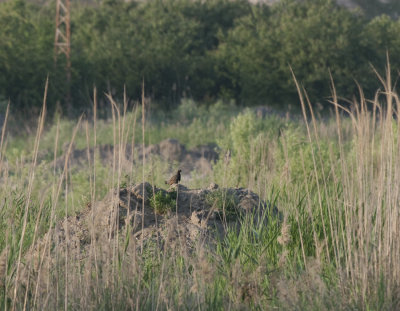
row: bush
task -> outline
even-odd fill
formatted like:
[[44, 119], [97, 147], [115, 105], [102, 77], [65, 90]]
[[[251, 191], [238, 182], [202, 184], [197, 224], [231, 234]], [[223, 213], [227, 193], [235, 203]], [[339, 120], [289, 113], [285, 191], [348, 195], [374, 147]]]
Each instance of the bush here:
[[237, 207], [238, 203], [238, 198], [232, 193], [225, 189], [223, 190], [217, 190], [209, 193], [206, 198], [206, 202], [210, 205], [215, 208], [219, 215], [220, 219], [231, 220], [236, 219], [240, 215]]
[[360, 35], [366, 22], [360, 17], [343, 8], [338, 7], [333, 1], [325, 0], [315, 0], [301, 1], [290, 0], [281, 2], [271, 7], [256, 7], [254, 16], [245, 16], [229, 33], [221, 49], [221, 59], [226, 59], [230, 79], [236, 82], [236, 96], [242, 102], [257, 104], [261, 104], [266, 101], [273, 104], [297, 100], [297, 94], [289, 66], [292, 67], [297, 77], [304, 85], [312, 99], [321, 99], [330, 95], [329, 69], [332, 73], [338, 91], [344, 94], [352, 94], [354, 90], [353, 78], [364, 82], [365, 72], [370, 70], [368, 62], [373, 60], [368, 55], [369, 51], [361, 48], [360, 42], [362, 38]]
[[214, 175], [217, 182], [225, 186], [249, 186], [268, 170], [269, 155], [275, 150], [276, 143], [281, 131], [288, 126], [283, 119], [275, 116], [269, 116], [264, 119], [256, 117], [255, 112], [248, 110], [239, 115], [231, 121], [229, 133], [222, 139], [218, 140], [218, 144], [221, 148], [226, 157], [220, 157], [214, 168]]
[[[298, 100], [289, 66], [293, 68], [298, 80], [303, 83], [313, 101], [320, 101], [330, 94], [330, 71], [335, 81], [338, 93], [351, 96], [355, 90], [354, 78], [368, 89], [376, 89], [375, 79], [371, 73], [370, 62], [379, 69], [386, 65], [386, 50], [391, 54], [393, 70], [398, 70], [399, 44], [398, 40], [399, 22], [383, 16], [370, 20], [338, 6], [333, 0], [283, 0], [273, 5], [251, 4], [244, 0], [183, 1], [177, 0], [137, 2], [117, 0], [100, 1], [97, 5], [85, 6], [74, 3], [71, 10], [71, 86], [66, 83], [65, 60], [61, 55], [54, 66], [54, 6], [44, 7], [21, 0], [0, 3], [0, 29], [0, 98], [11, 99], [13, 109], [36, 110], [42, 105], [43, 92], [46, 76], [49, 76], [48, 108], [55, 111], [57, 100], [65, 106], [67, 90], [71, 91], [71, 105], [78, 113], [91, 107], [92, 88], [96, 84], [99, 94], [108, 93], [121, 98], [125, 85], [129, 103], [141, 98], [141, 85], [144, 80], [146, 96], [153, 98], [153, 108], [174, 108], [183, 97], [209, 103], [219, 98], [247, 104], [282, 104]], [[99, 100], [99, 107], [109, 105], [103, 100]]]
[[156, 214], [162, 215], [173, 209], [176, 205], [176, 196], [177, 198], [176, 192], [165, 193], [161, 191], [157, 191], [150, 199], [150, 205], [153, 210], [155, 210]]

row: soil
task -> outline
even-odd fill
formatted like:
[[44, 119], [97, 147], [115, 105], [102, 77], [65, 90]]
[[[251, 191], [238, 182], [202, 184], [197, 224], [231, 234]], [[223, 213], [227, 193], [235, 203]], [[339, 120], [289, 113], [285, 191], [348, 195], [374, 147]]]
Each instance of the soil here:
[[[218, 159], [218, 152], [217, 145], [202, 145], [189, 150], [175, 139], [165, 139], [159, 143], [145, 146], [144, 154], [147, 159], [152, 156], [159, 156], [162, 160], [166, 160], [170, 163], [176, 162], [180, 162], [180, 168], [185, 172], [191, 172], [195, 171], [204, 175], [212, 172], [212, 166]], [[69, 163], [70, 167], [87, 166], [88, 160], [88, 154], [93, 160], [93, 153], [98, 151], [99, 159], [103, 165], [112, 165], [114, 159], [119, 160], [119, 149], [123, 155], [121, 162], [124, 170], [129, 170], [131, 165], [135, 163], [141, 163], [143, 159], [143, 149], [141, 145], [135, 145], [132, 152], [132, 145], [121, 146], [123, 148], [115, 147], [112, 145], [102, 145], [88, 151], [87, 149], [73, 149], [69, 158]], [[50, 164], [60, 170], [63, 169], [65, 161], [65, 153]]]
[[[130, 232], [136, 240], [153, 238], [160, 234], [172, 220], [187, 238], [188, 247], [201, 236], [209, 236], [215, 229], [222, 230], [227, 225], [238, 223], [238, 219], [248, 214], [257, 217], [263, 217], [265, 213], [278, 213], [275, 207], [271, 212], [268, 204], [260, 199], [258, 195], [248, 189], [240, 188], [219, 189], [218, 185], [212, 184], [206, 189], [189, 189], [180, 184], [172, 186], [167, 190], [155, 187], [146, 182], [134, 186], [112, 191], [102, 200], [89, 205], [78, 215], [69, 217], [59, 223], [55, 228], [58, 244], [62, 244], [71, 239], [75, 241], [75, 248], [79, 248], [80, 252], [84, 252], [86, 248], [90, 246], [92, 239], [99, 241], [112, 239], [123, 229], [129, 228]], [[164, 214], [159, 214], [153, 209], [150, 201], [155, 195], [160, 193], [164, 196], [169, 193], [176, 194], [176, 206]], [[222, 211], [209, 198], [217, 195], [226, 196], [234, 201], [237, 214], [236, 219], [227, 219]]]
[[[206, 189], [189, 189], [180, 184], [172, 186], [166, 190], [155, 187], [146, 182], [132, 186], [110, 191], [102, 200], [88, 204], [79, 214], [67, 217], [60, 221], [25, 254], [25, 264], [21, 270], [21, 281], [27, 279], [25, 275], [34, 275], [39, 279], [38, 271], [41, 271], [40, 267], [52, 267], [57, 263], [63, 265], [62, 261], [68, 258], [69, 262], [82, 263], [88, 258], [95, 258], [96, 262], [105, 262], [109, 263], [113, 261], [116, 247], [121, 249], [121, 242], [134, 253], [138, 251], [145, 245], [151, 243], [162, 249], [167, 246], [179, 245], [189, 253], [194, 251], [199, 243], [213, 247], [215, 241], [224, 235], [227, 227], [240, 229], [240, 220], [247, 216], [254, 217], [254, 221], [267, 223], [270, 215], [278, 215], [277, 209], [261, 199], [258, 195], [248, 189], [236, 188], [220, 189], [217, 184], [212, 184]], [[151, 201], [156, 194], [166, 196], [168, 193], [176, 195], [175, 206], [169, 211], [163, 214], [157, 214], [152, 207]], [[235, 218], [226, 217], [220, 206], [216, 205], [217, 197], [226, 197], [235, 203]]]

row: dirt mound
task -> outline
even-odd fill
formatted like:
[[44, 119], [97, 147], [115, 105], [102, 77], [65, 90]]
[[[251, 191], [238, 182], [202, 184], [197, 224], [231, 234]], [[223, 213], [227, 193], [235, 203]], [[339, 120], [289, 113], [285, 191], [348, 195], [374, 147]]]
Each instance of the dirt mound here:
[[57, 223], [25, 256], [25, 265], [21, 271], [21, 281], [27, 279], [24, 275], [34, 276], [38, 283], [42, 282], [40, 272], [45, 267], [51, 267], [56, 264], [63, 265], [65, 260], [76, 263], [93, 262], [90, 258], [95, 258], [95, 263], [109, 263], [116, 259], [114, 255], [122, 248], [131, 250], [129, 254], [134, 254], [149, 243], [156, 245], [162, 249], [166, 246], [179, 245], [189, 253], [195, 250], [195, 245], [206, 244], [212, 247], [216, 237], [223, 235], [227, 227], [240, 228], [239, 219], [249, 215], [257, 221], [267, 222], [269, 214], [277, 214], [276, 207], [272, 208], [256, 194], [244, 188], [238, 188], [220, 189], [217, 184], [212, 184], [206, 189], [189, 189], [182, 185], [176, 185], [167, 190], [157, 188], [146, 182], [129, 187], [111, 191], [103, 200], [87, 205], [78, 215], [68, 217]]
[[221, 229], [229, 223], [237, 223], [239, 218], [250, 214], [260, 219], [270, 212], [268, 204], [260, 199], [258, 195], [244, 188], [238, 188], [220, 189], [216, 184], [212, 184], [206, 189], [189, 189], [182, 185], [177, 185], [167, 190], [157, 188], [146, 182], [130, 187], [112, 191], [103, 200], [88, 205], [80, 214], [67, 218], [56, 226], [55, 230], [59, 243], [70, 240], [74, 236], [76, 247], [82, 251], [91, 244], [92, 240], [101, 241], [113, 239], [121, 229], [129, 227], [130, 232], [137, 240], [155, 237], [162, 232], [171, 221], [184, 232], [188, 233], [186, 242], [189, 246], [197, 238], [204, 234], [209, 235], [212, 229]]
[[[212, 165], [218, 158], [217, 146], [212, 144], [199, 146], [189, 150], [175, 139], [165, 139], [159, 143], [145, 146], [144, 152], [147, 159], [152, 156], [158, 156], [162, 159], [171, 163], [175, 161], [180, 163], [181, 169], [185, 172], [189, 172], [196, 171], [202, 174], [207, 174], [212, 172]], [[122, 148], [116, 147], [112, 145], [103, 145], [89, 149], [73, 149], [69, 158], [69, 165], [73, 167], [88, 166], [88, 157], [93, 158], [93, 153], [98, 152], [100, 160], [103, 165], [112, 165], [114, 159], [119, 160], [119, 152], [123, 152], [122, 165], [124, 170], [130, 170], [130, 165], [137, 162], [141, 162], [143, 158], [143, 147], [140, 145], [135, 145], [132, 152], [132, 146], [128, 144]], [[66, 155], [64, 154], [51, 163], [51, 167], [55, 165], [56, 169], [63, 169]]]

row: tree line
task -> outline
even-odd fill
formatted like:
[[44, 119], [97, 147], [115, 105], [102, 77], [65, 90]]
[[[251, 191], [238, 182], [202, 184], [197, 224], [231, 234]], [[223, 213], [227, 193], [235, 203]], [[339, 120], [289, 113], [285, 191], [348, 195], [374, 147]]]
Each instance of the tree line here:
[[90, 106], [94, 85], [100, 94], [107, 92], [121, 98], [125, 86], [128, 99], [136, 100], [140, 98], [142, 81], [145, 83], [146, 96], [151, 97], [157, 108], [173, 108], [183, 96], [205, 103], [211, 103], [217, 99], [234, 100], [239, 104], [252, 105], [283, 105], [298, 99], [290, 68], [292, 68], [297, 78], [304, 86], [312, 100], [322, 102], [330, 93], [330, 74], [340, 95], [349, 96], [356, 91], [356, 81], [367, 90], [375, 90], [378, 83], [371, 66], [383, 71], [386, 61], [386, 51], [390, 56], [392, 69], [397, 71], [400, 64], [400, 22], [386, 15], [381, 15], [371, 19], [357, 11], [350, 11], [337, 5], [332, 0], [282, 0], [273, 5], [249, 3], [245, 0], [165, 0], [141, 1], [105, 0], [86, 6], [72, 1], [71, 18], [71, 82], [67, 85], [64, 58], [54, 62], [55, 4], [39, 5], [23, 0], [10, 0], [0, 4], [0, 107], [10, 99], [13, 109], [29, 111], [41, 106], [45, 81], [49, 76], [48, 104], [54, 110], [57, 102], [65, 107], [66, 92], [70, 90], [72, 108], [78, 112]]

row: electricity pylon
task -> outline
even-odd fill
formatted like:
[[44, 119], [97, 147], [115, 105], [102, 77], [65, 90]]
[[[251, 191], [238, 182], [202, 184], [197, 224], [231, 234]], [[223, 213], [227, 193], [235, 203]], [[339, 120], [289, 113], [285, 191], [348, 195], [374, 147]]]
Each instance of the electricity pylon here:
[[59, 55], [64, 53], [66, 61], [66, 66], [67, 92], [67, 107], [69, 111], [70, 105], [70, 93], [71, 71], [71, 66], [70, 53], [71, 49], [70, 40], [71, 35], [70, 28], [70, 0], [56, 0], [56, 26], [55, 33], [54, 56], [54, 61], [56, 65], [58, 56]]

